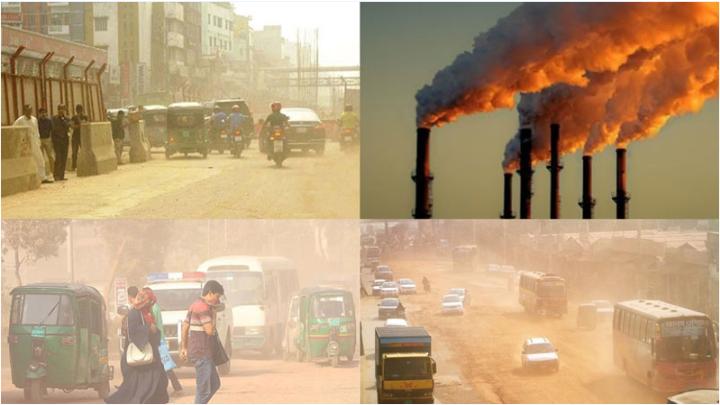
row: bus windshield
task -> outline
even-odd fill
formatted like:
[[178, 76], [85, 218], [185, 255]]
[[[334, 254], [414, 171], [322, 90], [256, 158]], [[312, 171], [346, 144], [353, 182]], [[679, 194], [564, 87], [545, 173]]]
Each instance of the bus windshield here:
[[711, 359], [714, 355], [714, 335], [713, 330], [709, 322], [703, 319], [686, 319], [684, 320], [676, 320], [666, 321], [661, 323], [661, 336], [656, 342], [656, 351], [658, 360], [667, 361], [685, 361], [704, 360]]
[[553, 281], [551, 282], [542, 282], [538, 283], [538, 288], [537, 295], [544, 297], [565, 297], [565, 287], [564, 283], [560, 282]]
[[425, 357], [415, 357], [413, 358], [390, 358], [386, 359], [384, 372], [386, 380], [411, 380], [428, 379], [432, 378], [432, 372], [429, 359]]
[[208, 272], [207, 279], [214, 279], [218, 281], [223, 285], [226, 297], [231, 306], [248, 305], [258, 305], [262, 304], [264, 293], [262, 273], [258, 272], [236, 271], [213, 271], [212, 267]]

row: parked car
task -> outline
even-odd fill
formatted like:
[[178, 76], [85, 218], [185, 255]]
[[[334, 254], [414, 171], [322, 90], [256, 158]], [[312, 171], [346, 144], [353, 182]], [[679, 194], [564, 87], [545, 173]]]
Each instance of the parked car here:
[[383, 297], [398, 297], [399, 295], [399, 288], [397, 283], [392, 281], [385, 281], [381, 286], [380, 295]]
[[402, 294], [416, 294], [417, 290], [416, 285], [413, 280], [405, 278], [401, 279], [399, 279], [397, 283], [399, 287], [399, 293]]
[[471, 298], [469, 293], [466, 288], [450, 288], [447, 294], [452, 294], [460, 296], [463, 303], [463, 306], [469, 306], [471, 303]]
[[384, 327], [408, 327], [408, 324], [406, 320], [401, 318], [390, 318], [385, 321]]
[[559, 369], [559, 360], [558, 351], [546, 337], [533, 337], [524, 342], [521, 358], [523, 368], [528, 370], [545, 369], [549, 369], [557, 372]]
[[446, 294], [442, 299], [441, 307], [443, 316], [444, 315], [456, 314], [460, 315], [464, 314], [464, 306], [461, 297], [455, 294]]
[[597, 309], [597, 314], [599, 319], [608, 320], [613, 318], [614, 308], [613, 304], [607, 300], [592, 300], [591, 303], [594, 304]]
[[287, 139], [288, 150], [298, 149], [306, 152], [311, 149], [315, 151], [318, 155], [323, 155], [325, 148], [326, 136], [325, 129], [318, 115], [311, 108], [284, 108], [280, 111], [289, 117], [289, 128], [286, 133]]
[[383, 279], [376, 279], [373, 281], [372, 288], [372, 295], [375, 296], [379, 296], [380, 294], [382, 284], [386, 281]]
[[398, 298], [383, 298], [378, 305], [378, 315], [379, 319], [383, 320], [391, 318], [405, 318], [405, 312]]
[[393, 273], [389, 266], [385, 265], [378, 265], [375, 270], [375, 278], [378, 279], [383, 279], [387, 281], [392, 281], [394, 278]]

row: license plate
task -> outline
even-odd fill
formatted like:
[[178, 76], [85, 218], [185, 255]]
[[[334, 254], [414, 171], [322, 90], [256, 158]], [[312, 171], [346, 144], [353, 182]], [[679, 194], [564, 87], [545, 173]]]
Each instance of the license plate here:
[[237, 143], [238, 142], [242, 140], [242, 137], [240, 136], [236, 136], [235, 135], [234, 139]]
[[278, 153], [283, 151], [283, 141], [274, 141], [273, 145], [274, 151], [274, 152]]
[[223, 134], [221, 136], [222, 139], [226, 139], [227, 137], [227, 135]]
[[352, 140], [352, 136], [348, 135], [346, 135], [345, 138], [346, 141], [350, 141]]
[[305, 133], [307, 132], [307, 128], [297, 128], [297, 133]]

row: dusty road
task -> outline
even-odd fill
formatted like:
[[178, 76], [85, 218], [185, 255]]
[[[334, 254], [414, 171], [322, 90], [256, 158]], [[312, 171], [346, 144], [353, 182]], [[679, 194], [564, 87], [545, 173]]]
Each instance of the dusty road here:
[[120, 165], [117, 171], [104, 175], [80, 178], [69, 172], [67, 181], [43, 185], [39, 189], [2, 198], [2, 214], [5, 219], [34, 218], [258, 218], [357, 218], [359, 211], [359, 161], [357, 152], [341, 152], [337, 143], [328, 141], [325, 156], [295, 154], [285, 161], [284, 168], [278, 169], [258, 151], [256, 141], [241, 159], [232, 159], [228, 153], [219, 156], [215, 151], [203, 160], [199, 156], [184, 158], [180, 154], [166, 161], [161, 149], [154, 151], [152, 160], [145, 163]]
[[[330, 367], [326, 364], [287, 362], [280, 360], [263, 360], [248, 358], [233, 358], [233, 370], [229, 376], [221, 377], [221, 387], [210, 403], [358, 403], [360, 398], [360, 383], [358, 362], [343, 363], [337, 368]], [[101, 403], [94, 391], [77, 391], [67, 394], [55, 389], [49, 392], [46, 403]], [[170, 403], [194, 403], [194, 370], [190, 368], [182, 368], [176, 372], [184, 388], [182, 394], [170, 396]], [[12, 386], [8, 367], [3, 367], [2, 403], [23, 403], [23, 391]], [[120, 384], [120, 378], [116, 378], [113, 384]]]
[[[438, 260], [418, 261], [398, 259], [386, 261], [392, 267], [396, 277], [410, 277], [418, 283], [425, 274], [431, 282], [432, 293], [400, 297], [406, 307], [409, 324], [425, 326], [433, 338], [433, 352], [438, 368], [436, 396], [441, 402], [520, 403], [665, 403], [665, 397], [628, 378], [613, 365], [610, 323], [600, 324], [596, 331], [580, 331], [575, 326], [575, 303], [569, 303], [569, 314], [561, 319], [536, 318], [525, 314], [516, 301], [516, 291], [508, 291], [507, 281], [474, 273], [459, 274], [451, 272], [451, 262]], [[520, 359], [522, 341], [531, 336], [546, 336], [559, 348], [561, 369], [557, 374], [530, 375], [522, 371]], [[444, 317], [439, 314], [441, 297], [450, 287], [467, 287], [472, 297], [472, 304], [463, 316]], [[370, 298], [365, 298], [367, 310], [375, 305]], [[367, 394], [367, 382], [363, 371], [363, 394]], [[378, 315], [363, 313], [373, 319]], [[443, 389], [444, 384], [455, 389]], [[458, 370], [459, 374], [454, 376], [453, 369]]]

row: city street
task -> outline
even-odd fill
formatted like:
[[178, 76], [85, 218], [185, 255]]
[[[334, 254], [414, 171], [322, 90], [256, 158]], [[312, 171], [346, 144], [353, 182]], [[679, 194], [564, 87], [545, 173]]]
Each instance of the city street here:
[[[490, 403], [665, 403], [665, 397], [625, 376], [612, 362], [612, 332], [609, 323], [601, 323], [595, 331], [579, 331], [575, 324], [577, 303], [569, 302], [569, 314], [560, 319], [536, 318], [526, 314], [517, 302], [517, 291], [508, 292], [506, 280], [473, 273], [458, 274], [451, 272], [451, 261], [410, 259], [407, 253], [407, 258], [384, 261], [393, 268], [395, 279], [407, 277], [419, 282], [425, 274], [431, 282], [432, 293], [404, 296], [400, 297], [407, 310], [408, 323], [412, 326], [424, 326], [432, 336], [433, 356], [437, 363], [435, 396], [437, 401], [449, 403], [471, 402]], [[560, 355], [560, 372], [553, 374], [529, 374], [521, 369], [520, 354], [523, 340], [534, 336], [546, 336], [558, 347]], [[372, 348], [372, 330], [382, 322], [377, 321], [376, 297], [364, 297], [362, 302], [365, 354], [361, 367], [363, 376], [363, 403], [375, 402]], [[472, 303], [463, 316], [440, 316], [440, 299], [447, 290], [454, 287], [466, 287], [472, 297]], [[368, 274], [363, 277], [363, 282], [370, 278]]]
[[[249, 357], [241, 359], [233, 358], [233, 370], [229, 376], [221, 377], [221, 387], [211, 401], [217, 403], [357, 403], [359, 399], [359, 383], [357, 361], [335, 368], [322, 363], [307, 363], [287, 362], [278, 359], [264, 360]], [[45, 402], [54, 403], [101, 403], [94, 390], [79, 390], [67, 394], [57, 390], [50, 390]], [[194, 403], [194, 371], [190, 368], [182, 368], [176, 372], [184, 388], [180, 395], [171, 394], [170, 403]], [[4, 363], [2, 377], [2, 394], [1, 399], [3, 403], [23, 403], [23, 390], [15, 388], [11, 383], [8, 363]], [[118, 360], [115, 360], [115, 379], [111, 384], [118, 385], [121, 381]]]
[[359, 211], [359, 164], [357, 152], [343, 153], [336, 142], [328, 141], [325, 154], [320, 157], [311, 152], [305, 155], [295, 154], [285, 161], [283, 168], [277, 168], [258, 151], [256, 141], [238, 161], [226, 153], [222, 155], [212, 152], [207, 159], [191, 155], [187, 158], [178, 155], [166, 161], [161, 148], [153, 151], [153, 160], [143, 163], [122, 165], [111, 174], [79, 178], [68, 172], [68, 181], [45, 184], [39, 189], [2, 198], [2, 216], [7, 219], [38, 218], [189, 218], [356, 218]]

